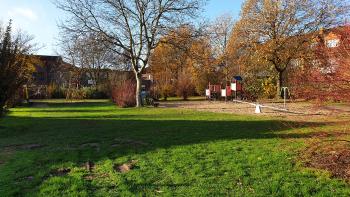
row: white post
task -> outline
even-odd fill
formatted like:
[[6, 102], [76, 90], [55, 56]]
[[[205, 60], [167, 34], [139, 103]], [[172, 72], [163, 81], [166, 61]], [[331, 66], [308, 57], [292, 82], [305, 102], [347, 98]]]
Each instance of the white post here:
[[255, 112], [256, 114], [260, 114], [261, 112], [261, 107], [258, 103], [256, 106]]

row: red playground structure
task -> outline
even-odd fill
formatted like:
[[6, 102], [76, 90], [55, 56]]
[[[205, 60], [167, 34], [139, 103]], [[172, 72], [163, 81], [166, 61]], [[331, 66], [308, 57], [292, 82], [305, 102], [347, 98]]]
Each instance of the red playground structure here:
[[208, 89], [207, 87], [206, 92], [206, 98], [210, 100], [215, 99], [216, 99], [220, 98], [221, 92], [221, 85], [211, 85], [209, 81]]
[[242, 77], [238, 76], [234, 76], [231, 82], [227, 82], [223, 88], [222, 85], [214, 84], [214, 85], [209, 83], [209, 84], [206, 90], [206, 98], [209, 100], [217, 100], [221, 98], [225, 98], [225, 100], [230, 99], [236, 99], [239, 97], [241, 97], [243, 89], [242, 84]]

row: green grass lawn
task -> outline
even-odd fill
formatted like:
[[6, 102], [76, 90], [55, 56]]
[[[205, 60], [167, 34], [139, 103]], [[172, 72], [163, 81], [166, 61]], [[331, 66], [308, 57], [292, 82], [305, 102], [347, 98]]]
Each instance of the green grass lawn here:
[[[350, 187], [344, 181], [330, 178], [330, 173], [303, 168], [297, 160], [298, 152], [305, 147], [305, 142], [310, 136], [309, 124], [276, 120], [263, 117], [208, 113], [184, 110], [144, 108], [140, 109], [121, 109], [107, 102], [64, 103], [57, 101], [46, 104], [42, 103], [29, 107], [13, 108], [6, 117], [0, 120], [0, 196], [155, 196], [172, 196], [176, 195], [187, 196], [239, 196], [350, 196]], [[131, 170], [125, 173], [118, 172], [117, 167], [133, 160], [135, 164]], [[315, 123], [309, 123], [324, 130], [330, 126]], [[86, 162], [90, 162], [88, 168]]]

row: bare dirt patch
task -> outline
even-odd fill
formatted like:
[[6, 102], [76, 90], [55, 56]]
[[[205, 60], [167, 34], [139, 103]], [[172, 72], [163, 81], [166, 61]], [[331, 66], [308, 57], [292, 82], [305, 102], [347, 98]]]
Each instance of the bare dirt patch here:
[[[350, 184], [350, 130], [344, 130], [342, 131], [322, 132], [318, 132], [312, 133], [311, 138], [307, 140], [308, 145], [306, 149], [302, 153], [300, 157], [305, 166], [318, 169], [329, 171], [332, 175], [332, 177], [340, 178], [345, 180]], [[345, 123], [341, 122], [338, 124], [342, 125]]]
[[133, 169], [138, 161], [136, 160], [132, 160], [128, 162], [120, 165], [121, 164], [117, 165], [114, 165], [114, 170], [118, 171], [116, 172], [124, 173], [128, 172]]
[[[166, 102], [161, 102], [160, 107], [167, 108], [171, 108], [190, 109], [200, 111], [204, 111], [221, 113], [240, 114], [255, 114], [255, 106], [249, 104], [243, 103], [237, 103], [233, 101], [226, 101], [228, 102], [220, 101], [168, 101]], [[305, 102], [287, 103], [287, 109], [291, 112], [288, 113], [278, 110], [267, 108], [262, 108], [262, 114], [260, 115], [275, 116], [323, 116], [333, 114], [334, 112], [333, 108], [326, 108], [321, 106], [317, 106], [311, 103]], [[274, 103], [265, 101], [267, 102], [260, 102], [260, 104], [275, 108], [284, 109], [284, 104], [280, 102]], [[350, 114], [350, 111], [345, 110], [341, 112], [337, 112], [337, 114], [341, 113], [345, 113]]]
[[86, 161], [88, 162], [85, 162], [83, 166], [89, 173], [89, 174], [84, 176], [84, 179], [88, 181], [91, 181], [95, 179], [97, 175], [93, 172], [95, 168], [95, 164], [91, 161]]
[[87, 161], [84, 165], [85, 169], [90, 172], [92, 172], [95, 166], [95, 164], [91, 161]]
[[347, 180], [350, 184], [350, 140], [349, 142], [338, 140], [340, 141], [336, 141], [325, 141], [316, 143], [312, 143], [306, 151], [303, 156], [303, 160], [304, 160], [307, 167], [310, 167], [330, 171], [333, 177], [341, 178]]
[[[327, 139], [323, 139], [326, 138], [338, 138], [340, 137], [349, 135], [349, 133], [343, 132], [339, 132], [333, 131], [335, 132], [321, 132], [313, 133], [311, 137], [316, 138], [322, 139], [327, 141]], [[329, 142], [330, 141], [344, 141], [339, 139], [334, 140], [328, 139]]]

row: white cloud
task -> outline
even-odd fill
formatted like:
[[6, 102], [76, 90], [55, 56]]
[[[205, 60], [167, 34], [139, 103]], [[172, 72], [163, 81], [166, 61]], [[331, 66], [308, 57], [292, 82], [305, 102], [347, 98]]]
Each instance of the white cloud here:
[[8, 10], [8, 14], [10, 18], [13, 17], [23, 17], [30, 20], [35, 21], [39, 18], [38, 17], [36, 13], [32, 10], [29, 8], [21, 8], [17, 7], [19, 8], [15, 8], [9, 11]]

